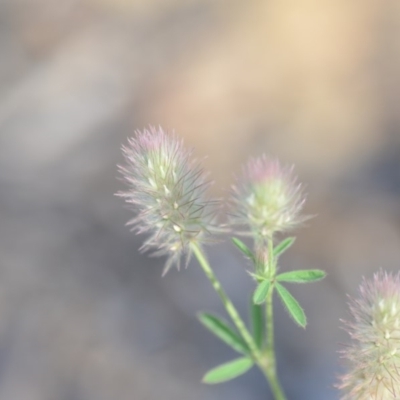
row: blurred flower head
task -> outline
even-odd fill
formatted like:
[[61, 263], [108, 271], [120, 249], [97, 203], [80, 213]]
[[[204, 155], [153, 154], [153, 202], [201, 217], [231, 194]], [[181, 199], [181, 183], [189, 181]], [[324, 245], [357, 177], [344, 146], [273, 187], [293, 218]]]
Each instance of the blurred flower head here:
[[391, 400], [400, 398], [400, 277], [399, 272], [395, 275], [380, 271], [369, 281], [364, 279], [360, 287], [360, 293], [358, 298], [351, 301], [350, 310], [352, 317], [352, 321], [345, 321], [345, 327], [353, 341], [350, 346], [340, 353], [348, 365], [348, 373], [340, 377], [340, 383], [336, 386], [343, 391], [342, 400]]
[[128, 140], [128, 145], [121, 147], [125, 160], [125, 165], [118, 167], [128, 186], [127, 190], [117, 193], [133, 206], [136, 216], [127, 223], [138, 233], [149, 233], [150, 235], [142, 246], [143, 250], [155, 249], [154, 255], [168, 255], [164, 273], [174, 264], [179, 268], [182, 253], [186, 253], [189, 259], [191, 243], [201, 244], [208, 240], [210, 233], [217, 230], [215, 222], [215, 202], [205, 199], [204, 193], [209, 185], [198, 163], [192, 158], [192, 154], [184, 148], [182, 140], [171, 134], [167, 134], [160, 128], [151, 127], [142, 131], [136, 131], [136, 136]]
[[276, 233], [290, 230], [306, 219], [301, 213], [305, 200], [305, 196], [301, 187], [293, 173], [293, 168], [283, 168], [277, 160], [272, 160], [263, 155], [262, 157], [251, 159], [245, 167], [243, 177], [237, 185], [233, 186], [233, 214], [231, 220], [231, 225], [245, 227], [243, 234], [250, 235], [262, 241], [271, 237]]

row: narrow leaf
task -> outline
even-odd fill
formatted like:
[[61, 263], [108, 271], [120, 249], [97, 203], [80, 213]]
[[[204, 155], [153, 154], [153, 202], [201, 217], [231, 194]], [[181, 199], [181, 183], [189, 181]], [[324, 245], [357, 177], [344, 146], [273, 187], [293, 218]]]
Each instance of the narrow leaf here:
[[256, 304], [262, 304], [265, 300], [266, 298], [271, 284], [268, 280], [264, 280], [258, 285], [253, 295], [253, 302]]
[[299, 270], [283, 273], [277, 276], [276, 280], [283, 282], [304, 283], [316, 281], [323, 279], [327, 275], [324, 271], [316, 269], [314, 270]]
[[249, 353], [249, 349], [244, 341], [227, 323], [218, 317], [211, 314], [203, 313], [199, 313], [198, 317], [201, 323], [215, 335], [221, 340], [238, 352], [240, 353], [247, 354]]
[[279, 257], [282, 254], [292, 246], [296, 239], [295, 237], [288, 237], [283, 240], [277, 245], [276, 246], [273, 251], [274, 255], [275, 258]]
[[248, 358], [240, 358], [235, 360], [221, 365], [207, 372], [202, 381], [207, 384], [215, 384], [228, 381], [233, 379], [247, 372], [254, 364], [252, 360]]
[[252, 252], [242, 241], [238, 239], [233, 237], [232, 240], [233, 243], [243, 254], [254, 262], [254, 256]]
[[259, 305], [254, 304], [252, 300], [251, 305], [251, 315], [252, 329], [253, 335], [255, 342], [259, 349], [263, 348], [262, 347], [263, 342], [264, 330], [263, 311], [261, 306]]
[[284, 305], [296, 323], [300, 325], [304, 329], [307, 323], [306, 318], [304, 311], [300, 305], [295, 298], [291, 295], [287, 289], [280, 284], [276, 282], [276, 288], [281, 299]]

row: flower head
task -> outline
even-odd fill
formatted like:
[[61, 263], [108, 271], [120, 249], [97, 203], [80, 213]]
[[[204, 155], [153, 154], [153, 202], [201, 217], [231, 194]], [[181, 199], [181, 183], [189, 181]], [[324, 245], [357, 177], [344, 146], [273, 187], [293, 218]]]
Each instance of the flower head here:
[[251, 235], [262, 241], [276, 233], [290, 230], [306, 219], [300, 213], [306, 200], [301, 186], [293, 175], [293, 168], [284, 168], [276, 161], [269, 159], [264, 155], [249, 161], [244, 170], [244, 176], [237, 186], [233, 186], [234, 196], [234, 209], [231, 221], [232, 225], [239, 225], [247, 227], [243, 234]]
[[358, 299], [353, 299], [350, 304], [350, 310], [352, 317], [352, 321], [345, 321], [345, 326], [352, 340], [351, 344], [346, 350], [342, 351], [342, 356], [348, 364], [348, 373], [340, 377], [340, 383], [336, 386], [344, 392], [342, 400], [390, 400], [400, 398], [400, 274], [393, 275], [379, 270], [370, 281], [364, 279], [360, 287], [360, 294]]
[[141, 248], [145, 250], [154, 249], [156, 255], [169, 255], [164, 274], [175, 262], [179, 269], [180, 258], [183, 252], [190, 256], [190, 244], [194, 242], [200, 244], [208, 240], [209, 233], [216, 230], [215, 219], [214, 202], [204, 199], [204, 192], [209, 185], [196, 161], [191, 158], [191, 153], [184, 149], [183, 142], [174, 135], [165, 133], [161, 128], [157, 129], [152, 127], [148, 130], [136, 131], [136, 137], [128, 139], [128, 145], [122, 147], [126, 165], [118, 167], [128, 185], [128, 190], [118, 193], [128, 203], [133, 205], [137, 216], [127, 223], [138, 233], [151, 233]]

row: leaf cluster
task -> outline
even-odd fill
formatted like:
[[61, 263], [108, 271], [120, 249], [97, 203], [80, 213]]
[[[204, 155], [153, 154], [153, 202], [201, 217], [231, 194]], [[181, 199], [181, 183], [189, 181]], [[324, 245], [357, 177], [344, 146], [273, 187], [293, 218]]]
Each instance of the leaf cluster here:
[[[258, 283], [252, 297], [250, 313], [253, 339], [260, 351], [264, 350], [265, 326], [262, 304], [271, 296], [271, 302], [274, 291], [275, 291], [294, 322], [304, 329], [307, 323], [305, 312], [299, 303], [282, 283], [305, 283], [319, 281], [327, 275], [324, 271], [316, 269], [308, 270], [296, 270], [270, 276], [252, 274], [256, 279]], [[208, 313], [201, 313], [197, 316], [202, 324], [217, 337], [234, 350], [243, 356], [221, 365], [207, 372], [203, 379], [203, 383], [212, 384], [224, 382], [235, 378], [247, 372], [255, 363], [250, 350], [246, 343], [237, 331], [225, 321], [219, 317]], [[288, 237], [273, 247], [273, 257], [275, 261], [294, 244], [295, 238]], [[236, 238], [232, 238], [233, 243], [255, 266], [256, 257], [246, 244]]]

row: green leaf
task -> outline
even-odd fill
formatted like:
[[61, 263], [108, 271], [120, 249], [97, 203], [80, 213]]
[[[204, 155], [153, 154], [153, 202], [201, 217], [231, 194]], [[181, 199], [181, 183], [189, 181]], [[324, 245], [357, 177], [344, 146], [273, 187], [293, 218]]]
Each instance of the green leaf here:
[[276, 277], [277, 280], [283, 282], [304, 283], [316, 281], [323, 279], [327, 275], [324, 271], [316, 269], [314, 270], [299, 270], [287, 272], [281, 274]]
[[291, 295], [287, 289], [280, 284], [276, 282], [276, 288], [281, 299], [284, 305], [296, 323], [305, 329], [307, 323], [306, 318], [304, 311], [300, 305], [295, 298]]
[[265, 280], [258, 284], [258, 285], [253, 295], [253, 302], [256, 304], [262, 304], [265, 300], [266, 298], [271, 285], [270, 281], [266, 280]]
[[207, 384], [215, 384], [228, 381], [233, 379], [245, 373], [252, 367], [254, 363], [251, 359], [247, 358], [240, 358], [235, 360], [221, 365], [207, 372], [202, 381]]
[[243, 254], [254, 262], [255, 258], [252, 252], [242, 241], [238, 239], [233, 237], [232, 240], [233, 243]]
[[253, 335], [255, 342], [259, 349], [263, 348], [262, 347], [264, 334], [264, 326], [263, 313], [262, 306], [254, 304], [252, 300], [251, 305], [251, 315], [252, 329]]
[[203, 313], [199, 313], [198, 317], [201, 323], [215, 335], [221, 340], [238, 352], [245, 354], [249, 354], [249, 350], [248, 347], [242, 338], [224, 321], [218, 317], [211, 314]]
[[296, 239], [295, 237], [288, 237], [283, 240], [278, 244], [274, 247], [273, 254], [274, 252], [274, 257], [277, 258], [292, 246]]

